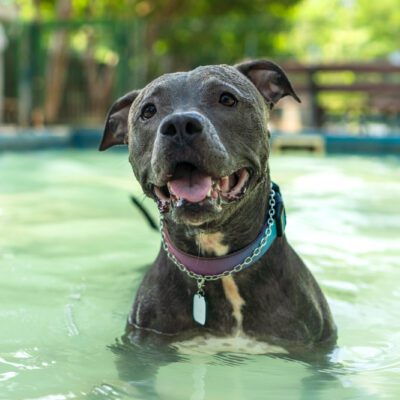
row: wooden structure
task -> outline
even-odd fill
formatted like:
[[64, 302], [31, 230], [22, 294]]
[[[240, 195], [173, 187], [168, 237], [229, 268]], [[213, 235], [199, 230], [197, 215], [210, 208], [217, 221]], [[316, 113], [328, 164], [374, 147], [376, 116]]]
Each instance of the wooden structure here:
[[[318, 94], [324, 92], [359, 93], [365, 93], [370, 97], [367, 105], [368, 109], [373, 110], [383, 114], [388, 113], [400, 115], [400, 65], [395, 65], [387, 63], [363, 63], [329, 64], [303, 65], [292, 63], [287, 63], [282, 66], [294, 79], [296, 90], [300, 93], [307, 93], [310, 95], [311, 109], [311, 122], [314, 127], [321, 127], [323, 121], [321, 108], [318, 101]], [[319, 83], [318, 74], [327, 73], [340, 73], [342, 72], [351, 72], [355, 75], [352, 83], [344, 83], [340, 81], [340, 75], [338, 75], [338, 81], [334, 83]]]
[[273, 135], [271, 142], [271, 149], [273, 153], [288, 151], [308, 151], [321, 154], [326, 152], [325, 151], [326, 146], [324, 137], [320, 134], [287, 134]]

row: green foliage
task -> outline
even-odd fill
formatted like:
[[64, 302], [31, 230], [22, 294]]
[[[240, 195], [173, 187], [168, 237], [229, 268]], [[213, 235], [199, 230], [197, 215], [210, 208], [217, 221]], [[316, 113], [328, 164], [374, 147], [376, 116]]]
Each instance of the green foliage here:
[[[72, 18], [101, 18], [127, 19], [137, 17], [148, 17], [152, 19], [160, 19], [184, 17], [237, 16], [250, 16], [260, 14], [267, 14], [280, 17], [285, 15], [288, 8], [300, 0], [254, 0], [250, 2], [247, 0], [221, 0], [217, 1], [213, 0], [122, 0], [118, 1], [112, 0], [64, 0], [64, 2], [72, 1]], [[44, 19], [55, 17], [56, 6], [63, 0], [15, 0], [21, 10], [23, 18], [29, 20], [35, 17], [34, 9], [39, 9]]]
[[[140, 87], [151, 79], [165, 72], [190, 69], [198, 65], [224, 63], [235, 63], [245, 58], [265, 57], [279, 60], [292, 59], [305, 63], [360, 61], [387, 59], [389, 54], [400, 54], [400, 5], [398, 0], [217, 0], [14, 0], [19, 4], [22, 19], [26, 21], [42, 21], [37, 27], [38, 47], [42, 49], [43, 70], [52, 36], [58, 30], [64, 27], [68, 29], [69, 55], [76, 65], [83, 65], [89, 54], [95, 61], [98, 69], [115, 68], [115, 95], [123, 94], [127, 87]], [[320, 93], [319, 103], [322, 107], [340, 115], [345, 110], [361, 110], [369, 99], [360, 94]], [[317, 75], [318, 84], [329, 84], [337, 82], [352, 84], [359, 82], [360, 77], [353, 73], [345, 72], [339, 74], [322, 73]], [[70, 3], [71, 7], [65, 22], [59, 22], [57, 10]], [[373, 74], [363, 75], [362, 79], [372, 83], [381, 78]], [[71, 68], [70, 74], [80, 72], [80, 68]]]
[[166, 24], [161, 27], [157, 38], [151, 47], [152, 57], [164, 57], [164, 61], [180, 68], [191, 67], [202, 64], [219, 63], [234, 63], [244, 58], [272, 56], [277, 55], [278, 51], [276, 44], [274, 32], [281, 32], [286, 26], [283, 18], [275, 17], [268, 15], [243, 19], [239, 16], [233, 16], [198, 18], [185, 18], [175, 19], [172, 24]]
[[[116, 27], [123, 22], [141, 20], [142, 34], [133, 33], [137, 44], [143, 48], [141, 54], [130, 55], [129, 65], [137, 63], [137, 58], [140, 56], [147, 69], [148, 79], [166, 71], [191, 68], [197, 65], [212, 63], [234, 63], [246, 57], [274, 57], [282, 50], [282, 43], [276, 40], [277, 35], [288, 29], [288, 23], [292, 8], [299, 0], [219, 0], [124, 0], [120, 1], [106, 0], [46, 0], [42, 1], [26, 0], [18, 0], [23, 18], [27, 20], [40, 20], [46, 22], [57, 19], [57, 9], [62, 4], [72, 4], [69, 21], [93, 21], [104, 20], [113, 21]], [[75, 51], [85, 51], [85, 36], [75, 30], [72, 41]], [[96, 46], [103, 46], [102, 55], [106, 54], [107, 39], [97, 37]], [[106, 39], [104, 43], [99, 42]]]
[[391, 53], [400, 50], [400, 5], [399, 0], [381, 0], [377, 1], [365, 0], [332, 0], [328, 1], [314, 0], [303, 0], [296, 6], [292, 18], [292, 30], [284, 35], [286, 44], [285, 51], [296, 58], [306, 62], [362, 60], [369, 60], [387, 57]]
[[244, 57], [266, 56], [293, 57], [306, 62], [358, 60], [368, 60], [387, 57], [388, 54], [399, 50], [400, 26], [400, 0], [251, 0], [109, 0], [16, 0], [21, 10], [21, 16], [26, 20], [33, 20], [39, 16], [42, 21], [56, 18], [57, 3], [72, 1], [72, 8], [70, 19], [102, 19], [115, 20], [144, 19], [147, 29], [143, 44], [150, 58], [155, 57], [166, 66], [177, 62], [180, 66], [211, 62], [232, 62]]

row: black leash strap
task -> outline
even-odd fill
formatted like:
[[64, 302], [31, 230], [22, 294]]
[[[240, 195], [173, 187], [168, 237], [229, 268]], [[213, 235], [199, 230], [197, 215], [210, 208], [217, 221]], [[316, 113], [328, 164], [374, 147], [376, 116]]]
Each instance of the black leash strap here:
[[131, 197], [130, 197], [132, 202], [139, 210], [145, 218], [149, 224], [151, 228], [157, 231], [159, 230], [159, 229], [158, 225], [150, 214], [145, 208], [143, 205], [135, 196], [131, 195]]

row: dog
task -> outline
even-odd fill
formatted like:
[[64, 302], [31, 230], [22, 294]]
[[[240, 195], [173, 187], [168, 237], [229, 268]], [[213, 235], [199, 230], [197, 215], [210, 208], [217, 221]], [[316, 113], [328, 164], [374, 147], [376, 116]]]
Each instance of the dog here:
[[282, 346], [332, 344], [337, 340], [337, 332], [327, 301], [311, 273], [287, 241], [284, 231], [286, 217], [279, 187], [271, 181], [269, 165], [270, 139], [268, 120], [271, 109], [282, 97], [289, 96], [301, 102], [284, 71], [274, 62], [256, 59], [233, 66], [225, 65], [201, 66], [191, 71], [166, 74], [154, 80], [142, 89], [129, 92], [114, 103], [108, 113], [99, 150], [103, 151], [114, 145], [128, 144], [130, 165], [145, 194], [156, 202], [161, 216], [162, 246], [154, 263], [144, 276], [128, 319], [127, 331], [139, 341], [150, 337], [165, 338], [172, 342], [206, 336], [225, 337], [240, 335], [262, 342], [278, 343]]

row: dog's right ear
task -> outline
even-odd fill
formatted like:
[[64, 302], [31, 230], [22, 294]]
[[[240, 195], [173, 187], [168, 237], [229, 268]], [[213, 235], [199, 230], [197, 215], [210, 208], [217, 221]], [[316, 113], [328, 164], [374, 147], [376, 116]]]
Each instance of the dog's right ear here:
[[115, 102], [110, 109], [107, 115], [101, 143], [99, 147], [99, 151], [103, 151], [115, 145], [120, 145], [127, 144], [128, 134], [128, 116], [131, 105], [140, 92], [140, 90], [135, 90], [128, 93]]

